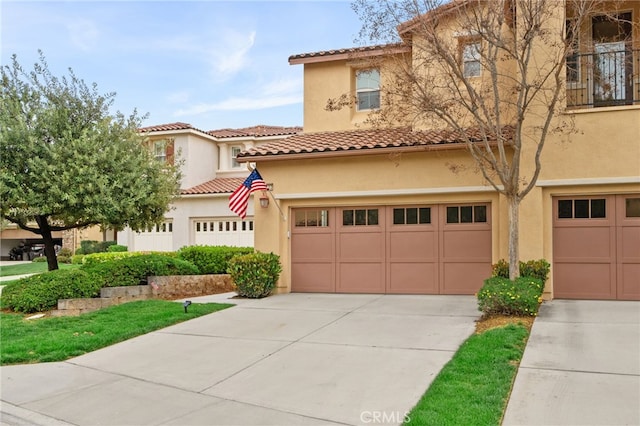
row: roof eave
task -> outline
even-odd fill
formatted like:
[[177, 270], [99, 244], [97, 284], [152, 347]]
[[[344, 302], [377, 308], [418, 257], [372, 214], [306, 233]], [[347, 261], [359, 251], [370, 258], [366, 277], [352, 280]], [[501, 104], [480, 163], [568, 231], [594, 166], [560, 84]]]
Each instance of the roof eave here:
[[[456, 143], [447, 143], [410, 146], [354, 149], [334, 151], [320, 151], [280, 154], [272, 154], [238, 157], [237, 161], [241, 163], [250, 162], [275, 161], [294, 159], [312, 159], [325, 158], [346, 157], [366, 155], [382, 155], [392, 153], [427, 152], [431, 151], [452, 150], [459, 150], [466, 149], [466, 143], [462, 142]], [[496, 143], [490, 143], [492, 146]]]
[[328, 52], [321, 52], [311, 53], [304, 57], [297, 57], [294, 55], [289, 58], [289, 64], [292, 65], [316, 63], [356, 59], [387, 55], [391, 55], [410, 52], [412, 48], [408, 45], [398, 45], [394, 46], [383, 46], [378, 49], [372, 50], [338, 53], [332, 54]]

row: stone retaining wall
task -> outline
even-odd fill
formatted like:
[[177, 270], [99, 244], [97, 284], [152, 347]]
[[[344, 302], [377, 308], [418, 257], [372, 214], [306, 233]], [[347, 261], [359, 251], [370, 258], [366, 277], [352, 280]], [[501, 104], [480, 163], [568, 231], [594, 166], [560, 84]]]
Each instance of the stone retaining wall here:
[[137, 300], [155, 299], [172, 300], [189, 297], [194, 297], [235, 291], [235, 285], [228, 274], [214, 275], [164, 276], [157, 277], [153, 276], [148, 278], [148, 285], [101, 288], [100, 298], [62, 299], [58, 301], [58, 310], [50, 312], [52, 316], [62, 316], [77, 315], [93, 311], [110, 306]]

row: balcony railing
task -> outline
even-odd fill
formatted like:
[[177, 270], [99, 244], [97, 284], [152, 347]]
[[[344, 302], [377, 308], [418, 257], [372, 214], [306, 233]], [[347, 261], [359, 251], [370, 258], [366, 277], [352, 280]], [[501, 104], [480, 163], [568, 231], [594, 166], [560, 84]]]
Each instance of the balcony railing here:
[[572, 55], [567, 58], [567, 108], [589, 108], [631, 105], [640, 105], [640, 49], [628, 49], [624, 42], [596, 45], [593, 53]]

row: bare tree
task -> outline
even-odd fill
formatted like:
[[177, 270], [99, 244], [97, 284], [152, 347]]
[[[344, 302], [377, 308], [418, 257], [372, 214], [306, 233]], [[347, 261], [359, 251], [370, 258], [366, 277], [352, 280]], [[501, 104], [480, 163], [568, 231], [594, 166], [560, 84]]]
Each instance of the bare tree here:
[[[551, 133], [568, 134], [575, 131], [572, 121], [562, 114], [566, 107], [566, 58], [578, 53], [580, 32], [595, 13], [618, 20], [616, 12], [620, 0], [459, 0], [355, 0], [353, 7], [363, 23], [359, 38], [371, 44], [382, 44], [397, 49], [399, 44], [412, 47], [409, 55], [387, 55], [395, 60], [392, 66], [385, 67], [384, 72], [393, 75], [381, 85], [382, 108], [370, 115], [369, 121], [378, 126], [404, 123], [419, 128], [453, 129], [465, 145], [485, 180], [507, 199], [509, 210], [509, 273], [511, 280], [519, 276], [519, 209], [521, 201], [535, 186], [541, 171], [541, 153]], [[345, 95], [328, 101], [327, 110], [353, 105], [353, 95]]]

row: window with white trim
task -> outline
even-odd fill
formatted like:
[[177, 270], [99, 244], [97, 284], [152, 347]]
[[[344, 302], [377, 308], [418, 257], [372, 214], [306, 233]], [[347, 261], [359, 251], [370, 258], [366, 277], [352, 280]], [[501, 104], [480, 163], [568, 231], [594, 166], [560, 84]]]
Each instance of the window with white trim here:
[[234, 168], [240, 168], [241, 166], [239, 162], [237, 160], [238, 155], [242, 152], [242, 148], [238, 146], [233, 146], [235, 147], [231, 147], [231, 167]]
[[161, 140], [153, 142], [153, 154], [156, 160], [163, 162], [166, 162], [167, 156], [167, 141], [165, 140]]
[[380, 74], [379, 69], [373, 68], [372, 69], [360, 70], [356, 71], [356, 86], [357, 108], [358, 111], [377, 109], [380, 109]]

